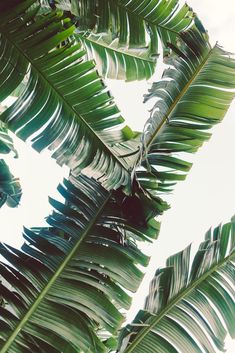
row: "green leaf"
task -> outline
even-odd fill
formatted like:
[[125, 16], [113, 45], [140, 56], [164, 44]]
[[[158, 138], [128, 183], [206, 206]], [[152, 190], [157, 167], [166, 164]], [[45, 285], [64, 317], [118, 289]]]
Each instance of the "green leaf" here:
[[[52, 199], [49, 200], [55, 210], [47, 219], [48, 227], [25, 229], [23, 234], [25, 242], [20, 251], [1, 243], [0, 248], [0, 253], [8, 262], [0, 262], [0, 273], [6, 284], [0, 284], [0, 295], [7, 304], [4, 310], [0, 308], [1, 313], [0, 326], [0, 352], [16, 352], [44, 352], [42, 342], [47, 346], [46, 352], [107, 352], [107, 346], [114, 345], [111, 335], [116, 333], [124, 318], [121, 312], [129, 308], [131, 301], [127, 291], [136, 291], [143, 276], [138, 266], [148, 265], [148, 257], [141, 252], [138, 247], [138, 242], [149, 240], [157, 237], [159, 224], [150, 222], [142, 226], [142, 232], [122, 211], [116, 196], [107, 191], [96, 181], [81, 175], [77, 180], [71, 177], [71, 181], [65, 180], [58, 188], [66, 203], [61, 203]], [[107, 338], [102, 342], [105, 330]]]
[[19, 204], [22, 194], [22, 192], [20, 184], [19, 179], [14, 177], [11, 173], [6, 163], [3, 159], [0, 159], [0, 209], [6, 201], [6, 204], [10, 207], [17, 207]]
[[[0, 46], [3, 54], [0, 61], [1, 71], [1, 85], [2, 99], [17, 87], [27, 72], [28, 78], [28, 83], [22, 94], [12, 106], [2, 113], [1, 120], [6, 123], [8, 128], [18, 135], [23, 141], [29, 139], [33, 142], [32, 146], [38, 151], [48, 148], [53, 151], [53, 156], [60, 165], [67, 164], [76, 176], [82, 171], [91, 177], [98, 178], [107, 189], [116, 188], [124, 184], [130, 189], [131, 177], [129, 171], [132, 164], [131, 159], [118, 156], [134, 151], [128, 145], [128, 140], [136, 135], [132, 132], [126, 135], [125, 130], [118, 127], [124, 121], [110, 94], [96, 71], [94, 62], [85, 60], [86, 53], [81, 44], [74, 39], [73, 33], [75, 28], [69, 19], [64, 17], [62, 13], [57, 11], [37, 16], [36, 1], [31, 0], [17, 1], [9, 0], [7, 7], [1, 4]], [[121, 146], [124, 141], [126, 146]]]
[[155, 70], [156, 62], [156, 58], [149, 55], [149, 50], [145, 48], [129, 48], [119, 45], [118, 41], [112, 39], [111, 34], [105, 35], [94, 34], [92, 33], [80, 33], [76, 36], [85, 44], [90, 58], [94, 58], [100, 71], [100, 74], [105, 78], [116, 79], [120, 79], [128, 81], [148, 79], [152, 76]]
[[[145, 309], [138, 312], [133, 322], [125, 327], [120, 335], [119, 352], [124, 353], [136, 352], [149, 353], [159, 352], [163, 353], [178, 352], [216, 352], [214, 346], [221, 351], [224, 351], [224, 342], [227, 331], [235, 338], [234, 311], [234, 275], [234, 262], [234, 250], [230, 246], [234, 239], [234, 221], [226, 224], [214, 233], [208, 232], [205, 237], [205, 241], [200, 245], [191, 265], [190, 254], [190, 247], [170, 257], [167, 261], [167, 267], [156, 271], [155, 276], [151, 282], [149, 294], [146, 300]], [[216, 232], [216, 240], [213, 238]]]
[[142, 148], [139, 158], [143, 160], [141, 170], [137, 170], [137, 178], [139, 174], [139, 182], [145, 186], [149, 179], [152, 183], [155, 177], [159, 189], [151, 188], [151, 184], [147, 185], [148, 191], [154, 195], [158, 195], [162, 191], [168, 192], [177, 180], [183, 180], [185, 177], [192, 164], [180, 158], [181, 152], [184, 159], [185, 153], [195, 153], [203, 143], [209, 139], [210, 135], [207, 131], [222, 120], [225, 115], [234, 96], [235, 80], [235, 61], [231, 54], [226, 52], [217, 45], [212, 49], [201, 33], [193, 28], [180, 35], [181, 39], [177, 47], [171, 45], [172, 50], [176, 52], [168, 59], [169, 67], [165, 70], [161, 81], [154, 83], [145, 98], [146, 101], [152, 99], [156, 100], [149, 119], [146, 123], [142, 139]]
[[12, 138], [8, 135], [8, 132], [6, 127], [0, 120], [0, 154], [8, 154], [11, 152], [15, 153], [14, 154], [14, 157], [17, 158], [18, 156], [18, 154], [15, 148], [14, 147]]
[[[22, 195], [21, 187], [19, 181], [19, 179], [14, 177], [11, 173], [7, 164], [4, 159], [0, 159], [0, 209], [6, 202], [9, 207], [14, 207], [18, 206]], [[17, 152], [14, 148], [12, 138], [8, 135], [7, 130], [3, 123], [0, 122], [0, 155], [3, 154], [3, 155], [8, 154], [12, 151], [15, 155], [15, 158], [17, 158]]]

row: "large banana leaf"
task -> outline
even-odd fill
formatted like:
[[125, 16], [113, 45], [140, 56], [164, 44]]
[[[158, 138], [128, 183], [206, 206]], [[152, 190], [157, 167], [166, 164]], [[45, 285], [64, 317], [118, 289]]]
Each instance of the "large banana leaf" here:
[[[82, 169], [88, 175], [99, 179], [103, 184], [108, 189], [130, 184], [130, 177], [129, 170], [131, 166], [130, 158], [122, 157], [122, 147], [118, 144], [135, 136], [129, 128], [115, 129], [118, 125], [122, 124], [124, 120], [110, 95], [96, 71], [94, 61], [85, 61], [86, 52], [73, 36], [74, 27], [68, 18], [64, 18], [62, 13], [57, 11], [37, 16], [38, 9], [36, 0], [10, 0], [0, 4], [0, 43], [2, 55], [0, 60], [1, 72], [1, 99], [5, 98], [20, 84], [27, 73], [28, 83], [25, 89], [16, 102], [1, 115], [1, 120], [23, 140], [31, 138], [33, 147], [39, 151], [47, 147], [54, 151], [53, 156], [60, 165], [67, 164], [78, 175]], [[126, 155], [126, 144], [123, 150]]]
[[[139, 250], [137, 245], [139, 241], [150, 240], [157, 237], [159, 224], [152, 219], [145, 222], [137, 227], [134, 220], [122, 213], [118, 199], [108, 192], [96, 181], [81, 175], [77, 180], [71, 177], [71, 181], [64, 181], [64, 185], [59, 185], [59, 190], [65, 199], [65, 205], [50, 198], [50, 203], [57, 210], [46, 220], [50, 226], [42, 228], [24, 229], [23, 235], [26, 242], [19, 251], [1, 242], [0, 253], [8, 261], [0, 263], [0, 275], [4, 278], [4, 282], [0, 285], [0, 295], [6, 303], [5, 307], [0, 309], [1, 314], [0, 325], [0, 353], [59, 352], [77, 352], [98, 353], [107, 351], [105, 344], [109, 334], [114, 334], [124, 319], [121, 313], [130, 306], [130, 298], [126, 291], [136, 291], [143, 275], [138, 266], [148, 265], [148, 257]], [[106, 340], [102, 341], [99, 337], [100, 329], [103, 337], [106, 331]]]
[[[137, 171], [140, 182], [154, 194], [164, 191], [169, 191], [177, 180], [183, 180], [192, 164], [179, 157], [179, 152], [183, 155], [197, 151], [204, 141], [208, 140], [211, 134], [206, 131], [223, 119], [235, 94], [235, 61], [231, 54], [225, 51], [216, 44], [212, 49], [199, 31], [192, 29], [180, 35], [181, 41], [178, 47], [171, 45], [175, 54], [169, 58], [169, 67], [164, 71], [162, 80], [153, 84], [145, 100], [156, 99], [151, 115], [145, 126], [143, 136], [143, 149], [140, 158], [144, 157], [141, 171]], [[151, 187], [155, 184], [155, 189]]]
[[[160, 38], [165, 51], [168, 53], [167, 42], [176, 43], [177, 36], [182, 31], [192, 26], [195, 15], [190, 7], [186, 4], [179, 9], [179, 0], [172, 0], [168, 1], [162, 0], [143, 1], [135, 0], [130, 1], [122, 0], [87, 0], [71, 0], [71, 11], [76, 16], [79, 35], [83, 40], [89, 50], [89, 54], [95, 58], [101, 69], [102, 74], [110, 78], [120, 79], [124, 79], [128, 81], [135, 80], [148, 79], [154, 72], [158, 55], [158, 43]], [[69, 7], [70, 1], [49, 1], [55, 6], [64, 8], [64, 2]]]
[[235, 335], [235, 311], [234, 300], [235, 296], [234, 285], [234, 257], [235, 224], [233, 219], [232, 222], [215, 228], [214, 232], [206, 232], [205, 240], [200, 246], [192, 262], [190, 258], [190, 247], [170, 257], [167, 261], [167, 267], [156, 271], [155, 276], [150, 285], [150, 291], [146, 301], [145, 308], [139, 312], [133, 322], [123, 329], [119, 353], [173, 353], [180, 352], [201, 353], [205, 352], [216, 353], [215, 347], [224, 352], [224, 341], [227, 330], [234, 339]]
[[[3, 158], [0, 158], [0, 209], [6, 201], [8, 206], [12, 207], [16, 207], [19, 203], [22, 195], [20, 183], [18, 178], [16, 178], [12, 175], [6, 162]], [[17, 158], [17, 153], [13, 145], [13, 142], [10, 136], [8, 135], [7, 130], [4, 125], [0, 121], [0, 154], [4, 155], [13, 152]]]

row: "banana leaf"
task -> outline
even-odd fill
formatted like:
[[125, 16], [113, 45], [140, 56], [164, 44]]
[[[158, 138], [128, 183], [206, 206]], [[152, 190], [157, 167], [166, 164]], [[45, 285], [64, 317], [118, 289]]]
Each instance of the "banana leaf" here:
[[212, 48], [200, 32], [194, 29], [180, 34], [181, 40], [177, 47], [170, 45], [174, 53], [168, 59], [169, 67], [165, 69], [162, 79], [158, 82], [154, 82], [149, 92], [145, 97], [145, 101], [155, 100], [150, 116], [145, 125], [142, 140], [142, 147], [139, 157], [141, 168], [137, 168], [137, 175], [140, 182], [147, 191], [154, 196], [164, 192], [169, 192], [177, 181], [185, 179], [187, 173], [193, 164], [185, 159], [185, 155], [196, 152], [201, 145], [210, 138], [211, 134], [208, 130], [222, 121], [235, 95], [234, 91], [235, 85], [235, 60], [232, 54], [225, 51], [217, 44]]
[[[32, 141], [32, 146], [39, 152], [48, 147], [53, 153], [52, 157], [61, 165], [67, 164], [76, 176], [82, 171], [86, 174], [99, 180], [108, 189], [117, 188], [124, 184], [130, 189], [131, 179], [129, 171], [132, 165], [131, 158], [121, 156], [126, 153], [126, 142], [135, 136], [131, 129], [123, 126], [124, 120], [102, 80], [97, 73], [94, 61], [86, 61], [86, 52], [81, 43], [77, 42], [73, 34], [75, 28], [70, 19], [65, 17], [61, 11], [55, 11], [45, 14], [38, 14], [39, 6], [36, 0], [11, 0], [0, 3], [0, 44], [2, 55], [0, 60], [1, 74], [1, 89], [0, 100], [5, 99], [28, 76], [27, 85], [15, 103], [2, 113], [0, 117], [7, 127], [22, 139]], [[129, 146], [128, 152], [133, 152]], [[121, 146], [125, 141], [125, 147]]]
[[54, 209], [53, 213], [47, 218], [48, 227], [37, 227], [30, 229], [25, 228], [23, 234], [25, 242], [20, 250], [14, 248], [6, 244], [0, 243], [0, 254], [7, 261], [0, 261], [0, 275], [4, 280], [0, 285], [0, 298], [3, 298], [5, 305], [0, 308], [0, 353], [54, 352], [94, 352], [99, 353], [107, 352], [106, 344], [110, 345], [110, 340], [116, 333], [124, 319], [123, 313], [131, 304], [129, 293], [136, 291], [143, 276], [140, 266], [147, 266], [149, 259], [139, 248], [139, 243], [157, 238], [160, 224], [153, 219], [148, 219], [143, 225], [135, 224], [134, 220], [121, 211], [118, 197], [104, 189], [98, 182], [85, 176], [81, 175], [76, 179], [71, 176], [70, 181], [66, 180], [58, 188], [66, 202], [62, 203], [53, 199], [49, 200]]
[[[164, 56], [169, 53], [168, 42], [175, 44], [179, 33], [193, 26], [197, 26], [200, 21], [187, 3], [180, 8], [178, 0], [172, 0], [168, 1], [162, 0], [143, 1], [135, 0], [130, 1], [122, 0], [117, 1], [111, 0], [80, 0], [67, 1], [50, 1], [51, 7], [65, 9], [66, 2], [66, 11], [70, 6], [70, 11], [74, 17], [74, 21], [78, 29], [79, 36], [83, 41], [88, 49], [88, 54], [96, 60], [100, 71], [104, 77], [129, 81], [147, 79], [151, 77], [155, 71], [157, 59], [159, 55], [159, 40], [162, 45], [164, 50]], [[43, 0], [43, 5], [49, 6], [47, 2]], [[205, 37], [207, 34], [203, 27]]]
[[144, 309], [139, 311], [132, 323], [127, 325], [122, 331], [120, 336], [119, 353], [157, 353], [189, 352], [196, 353], [224, 351], [224, 343], [227, 332], [234, 338], [235, 334], [235, 327], [234, 318], [235, 314], [234, 299], [235, 295], [234, 286], [234, 233], [235, 227], [234, 218], [232, 221], [207, 232], [204, 240], [193, 258], [192, 258], [190, 246], [184, 250], [170, 257], [166, 262], [166, 267], [157, 270], [151, 283], [149, 292]]

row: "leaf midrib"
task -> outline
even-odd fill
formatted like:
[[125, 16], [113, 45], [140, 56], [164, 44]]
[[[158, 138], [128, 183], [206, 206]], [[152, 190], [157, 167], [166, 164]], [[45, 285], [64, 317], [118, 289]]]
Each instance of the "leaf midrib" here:
[[78, 118], [95, 137], [99, 142], [112, 156], [125, 170], [129, 172], [129, 169], [118, 157], [110, 148], [99, 136], [95, 131], [77, 111], [66, 101], [64, 97], [60, 92], [43, 73], [35, 64], [28, 55], [26, 55], [22, 49], [12, 40], [11, 39], [1, 28], [1, 32], [11, 44], [11, 45], [17, 49], [20, 53], [35, 70], [42, 79], [47, 82], [47, 83], [55, 92], [60, 98], [63, 102], [68, 108], [70, 110], [75, 114]]
[[190, 285], [183, 290], [179, 292], [179, 293], [159, 314], [155, 314], [153, 318], [148, 322], [148, 326], [146, 327], [138, 333], [137, 338], [133, 340], [133, 341], [127, 349], [125, 349], [123, 353], [128, 353], [132, 352], [135, 348], [144, 338], [169, 312], [174, 306], [184, 298], [193, 290], [199, 285], [208, 277], [214, 272], [216, 272], [216, 271], [233, 257], [233, 251], [231, 254], [226, 257], [221, 261], [214, 266], [207, 272], [204, 274]]
[[37, 309], [57, 279], [61, 274], [69, 262], [73, 257], [78, 250], [80, 245], [83, 241], [86, 236], [94, 225], [102, 213], [111, 196], [111, 193], [108, 193], [106, 198], [103, 202], [103, 204], [98, 210], [91, 221], [87, 225], [86, 229], [80, 237], [76, 244], [71, 251], [65, 258], [50, 280], [44, 288], [40, 293], [35, 301], [21, 320], [15, 328], [13, 332], [5, 343], [0, 352], [1, 353], [6, 353], [9, 348], [14, 341], [17, 336]]
[[180, 92], [170, 107], [167, 112], [162, 119], [160, 124], [156, 127], [156, 129], [149, 140], [146, 144], [147, 147], [150, 147], [153, 142], [164, 125], [170, 118], [170, 116], [173, 112], [174, 110], [177, 106], [182, 97], [185, 95], [195, 79], [197, 78], [201, 71], [207, 63], [215, 47], [214, 47], [209, 50], [207, 54], [201, 63], [197, 68], [191, 78]]

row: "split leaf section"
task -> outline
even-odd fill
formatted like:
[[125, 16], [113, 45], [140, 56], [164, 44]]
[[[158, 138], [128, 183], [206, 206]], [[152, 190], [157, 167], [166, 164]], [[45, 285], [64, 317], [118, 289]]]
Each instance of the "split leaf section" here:
[[185, 352], [199, 353], [208, 352], [215, 353], [219, 350], [224, 352], [224, 343], [227, 332], [234, 338], [235, 334], [234, 318], [235, 314], [234, 301], [235, 294], [234, 287], [234, 237], [235, 226], [234, 219], [229, 223], [216, 227], [213, 231], [209, 230], [192, 260], [190, 246], [184, 250], [168, 258], [165, 268], [158, 269], [151, 283], [144, 310], [140, 310], [132, 323], [127, 325], [123, 330], [120, 337], [120, 353], [153, 353], [158, 352], [162, 353]]

